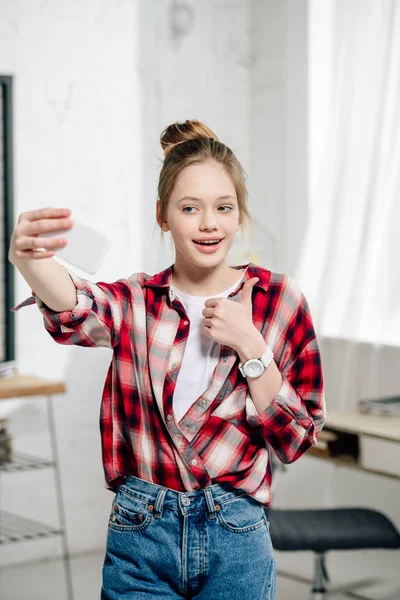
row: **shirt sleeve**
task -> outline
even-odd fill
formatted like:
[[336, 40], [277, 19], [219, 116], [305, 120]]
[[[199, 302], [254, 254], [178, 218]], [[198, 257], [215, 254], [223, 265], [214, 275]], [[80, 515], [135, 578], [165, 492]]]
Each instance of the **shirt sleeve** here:
[[129, 285], [127, 280], [122, 280], [112, 283], [99, 282], [95, 283], [80, 277], [68, 271], [69, 275], [75, 286], [77, 294], [77, 303], [73, 310], [58, 312], [51, 309], [32, 291], [32, 296], [10, 310], [17, 311], [22, 308], [36, 303], [43, 317], [45, 328], [57, 343], [68, 345], [75, 345], [91, 347], [104, 347], [113, 348], [118, 343], [123, 319], [129, 307]]
[[317, 438], [324, 424], [326, 413], [321, 356], [308, 305], [302, 293], [299, 305], [289, 322], [285, 331], [285, 342], [282, 356], [290, 359], [283, 359], [281, 364], [277, 364], [282, 376], [282, 385], [280, 390], [263, 412], [259, 414], [250, 396], [246, 397], [246, 420], [270, 445], [280, 460], [286, 464], [294, 462], [313, 445], [317, 445]]

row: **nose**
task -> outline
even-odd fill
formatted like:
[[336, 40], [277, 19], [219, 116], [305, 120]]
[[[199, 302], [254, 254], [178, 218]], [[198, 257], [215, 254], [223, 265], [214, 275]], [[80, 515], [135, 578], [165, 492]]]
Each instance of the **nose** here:
[[215, 214], [211, 211], [207, 211], [209, 212], [204, 212], [202, 218], [200, 228], [202, 230], [207, 230], [218, 229], [217, 220]]

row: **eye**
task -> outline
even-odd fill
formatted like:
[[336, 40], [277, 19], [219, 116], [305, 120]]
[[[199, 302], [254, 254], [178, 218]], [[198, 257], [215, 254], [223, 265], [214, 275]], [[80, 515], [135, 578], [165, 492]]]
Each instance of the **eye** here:
[[[194, 208], [196, 207], [188, 206], [181, 209], [187, 214], [194, 214], [191, 212], [186, 212], [186, 208], [187, 209]], [[230, 210], [231, 212], [232, 208], [232, 207], [226, 205], [224, 206], [220, 206], [219, 209], [222, 208], [226, 208]], [[226, 211], [219, 211], [222, 212], [228, 212]]]

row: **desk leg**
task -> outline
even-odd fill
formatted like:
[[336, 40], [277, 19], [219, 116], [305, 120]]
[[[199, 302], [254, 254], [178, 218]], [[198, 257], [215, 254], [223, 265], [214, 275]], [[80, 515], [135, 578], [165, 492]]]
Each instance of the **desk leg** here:
[[56, 432], [53, 405], [53, 400], [51, 395], [46, 395], [50, 436], [52, 457], [54, 464], [54, 471], [57, 500], [59, 521], [62, 531], [61, 539], [62, 543], [64, 568], [67, 591], [67, 600], [73, 600], [73, 592], [71, 568], [67, 537], [65, 514], [61, 482], [59, 458], [57, 449]]

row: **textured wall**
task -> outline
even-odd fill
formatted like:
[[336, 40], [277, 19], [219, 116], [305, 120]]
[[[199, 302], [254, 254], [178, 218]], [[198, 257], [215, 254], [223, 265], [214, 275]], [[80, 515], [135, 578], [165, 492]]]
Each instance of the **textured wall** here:
[[[108, 3], [100, 0], [81, 2], [18, 1], [4, 0], [0, 5], [0, 72], [14, 76], [15, 92], [14, 122], [15, 162], [15, 214], [41, 206], [66, 206], [71, 208], [75, 217], [109, 233], [113, 243], [104, 264], [98, 274], [98, 279], [111, 280], [140, 269], [141, 246], [140, 207], [141, 135], [143, 120], [138, 108], [140, 95], [138, 57], [136, 50], [137, 22], [135, 2]], [[106, 521], [112, 496], [103, 486], [98, 420], [101, 392], [110, 355], [108, 351], [65, 347], [55, 344], [44, 329], [39, 311], [32, 306], [16, 314], [17, 331], [16, 348], [20, 370], [66, 381], [67, 393], [54, 399], [70, 547], [75, 552], [103, 546], [106, 534]], [[57, 523], [53, 470], [48, 469], [15, 474], [4, 474], [1, 478], [1, 507], [51, 524]], [[2, 403], [1, 410], [12, 411], [12, 430], [17, 448], [48, 456], [50, 451], [44, 398]], [[52, 539], [0, 547], [1, 564], [60, 554], [60, 539]], [[22, 301], [30, 292], [29, 287], [17, 272], [16, 301]]]

